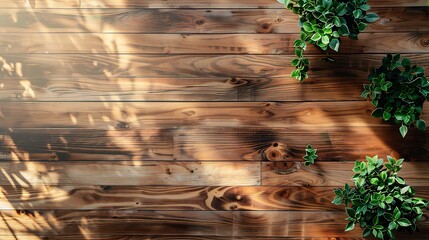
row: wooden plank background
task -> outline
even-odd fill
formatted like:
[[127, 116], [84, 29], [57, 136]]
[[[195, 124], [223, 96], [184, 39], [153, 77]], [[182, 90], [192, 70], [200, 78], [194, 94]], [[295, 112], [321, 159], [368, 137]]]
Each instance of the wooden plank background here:
[[[297, 18], [274, 0], [142, 0], [0, 0], [0, 239], [109, 239], [113, 240], [156, 239], [162, 240], [235, 239], [360, 239], [360, 230], [344, 233], [345, 217], [342, 207], [332, 205], [333, 189], [351, 180], [353, 162], [368, 155], [390, 155], [407, 158], [401, 175], [415, 188], [419, 196], [429, 198], [429, 132], [410, 131], [406, 139], [401, 139], [397, 127], [369, 117], [372, 107], [359, 96], [371, 68], [378, 66], [386, 53], [399, 52], [429, 70], [429, 2], [425, 0], [370, 0], [373, 10], [382, 17], [360, 35], [357, 41], [344, 39], [335, 63], [322, 63], [323, 52], [310, 46], [307, 53], [311, 61], [311, 78], [301, 84], [290, 78], [293, 42], [299, 35]], [[308, 143], [319, 149], [319, 159], [316, 165], [305, 168], [301, 158]], [[414, 235], [400, 235], [398, 239], [429, 239], [429, 223], [427, 216], [422, 223], [422, 231]], [[425, 106], [423, 118], [429, 121], [429, 107]]]

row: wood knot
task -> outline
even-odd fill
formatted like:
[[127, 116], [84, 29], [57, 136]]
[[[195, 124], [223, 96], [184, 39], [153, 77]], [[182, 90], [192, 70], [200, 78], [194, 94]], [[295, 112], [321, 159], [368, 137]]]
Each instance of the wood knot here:
[[273, 161], [279, 161], [286, 160], [291, 157], [290, 156], [287, 151], [287, 148], [285, 144], [274, 142], [272, 145], [265, 149], [262, 153], [262, 157], [264, 160]]
[[259, 112], [259, 114], [265, 117], [271, 117], [275, 115], [273, 112], [267, 110], [263, 110]]
[[269, 29], [270, 28], [270, 24], [269, 23], [265, 23], [261, 25], [261, 28], [264, 29]]
[[34, 217], [35, 216], [34, 211], [19, 209], [20, 210], [16, 210], [16, 213], [19, 215], [23, 215], [30, 216]]
[[198, 19], [197, 21], [196, 19], [196, 24], [199, 25], [203, 25], [205, 22], [205, 20], [203, 19]]
[[103, 185], [101, 186], [100, 186], [103, 191], [108, 191], [112, 189], [112, 186], [108, 185]]
[[392, 19], [386, 18], [385, 18], [381, 20], [381, 24], [386, 24], [392, 21], [390, 20]]
[[120, 121], [119, 123], [118, 121], [116, 128], [121, 129], [128, 129], [130, 128], [130, 124], [131, 123], [127, 122]]
[[194, 115], [195, 115], [195, 111], [187, 111], [182, 113], [190, 117]]
[[245, 85], [250, 86], [259, 82], [256, 80], [257, 81], [250, 79], [245, 79], [233, 77], [226, 82], [228, 83], [235, 86], [236, 87], [247, 86]]
[[58, 159], [58, 157], [56, 153], [51, 153], [51, 159], [56, 160]]
[[420, 41], [423, 46], [429, 46], [429, 39], [427, 38], [422, 38]]
[[264, 23], [262, 24], [261, 24], [259, 29], [258, 32], [263, 33], [268, 33], [272, 32], [273, 28], [272, 29], [272, 24], [268, 23]]

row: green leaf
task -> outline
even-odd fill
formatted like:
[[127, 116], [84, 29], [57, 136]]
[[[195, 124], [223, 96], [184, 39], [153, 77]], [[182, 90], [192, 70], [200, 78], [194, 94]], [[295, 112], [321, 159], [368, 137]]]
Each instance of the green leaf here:
[[311, 40], [316, 42], [321, 39], [321, 35], [318, 33], [317, 33], [313, 34], [313, 36], [311, 38]]
[[410, 66], [411, 64], [410, 60], [407, 58], [403, 58], [401, 63], [402, 63], [403, 66]]
[[384, 181], [387, 179], [387, 175], [386, 171], [382, 171], [380, 174], [381, 179]]
[[426, 122], [423, 120], [420, 119], [416, 121], [416, 126], [418, 130], [423, 131], [426, 129]]
[[358, 24], [358, 28], [361, 33], [363, 31], [367, 28], [367, 24], [363, 22], [361, 22]]
[[410, 186], [407, 186], [403, 187], [400, 191], [401, 194], [403, 194], [407, 193], [410, 188]]
[[292, 70], [291, 77], [296, 77], [300, 75], [301, 71], [299, 69], [297, 69], [293, 71]]
[[342, 16], [346, 14], [347, 13], [347, 9], [345, 4], [340, 5], [342, 4], [340, 4], [336, 9], [337, 10], [337, 14], [338, 16]]
[[398, 226], [399, 225], [395, 222], [393, 221], [389, 223], [388, 228], [390, 230], [396, 230]]
[[363, 18], [369, 23], [371, 23], [377, 21], [380, 17], [375, 13], [369, 13]]
[[361, 97], [365, 99], [369, 96], [367, 95], [371, 92], [369, 90], [365, 90], [361, 93]]
[[407, 135], [408, 130], [407, 126], [403, 125], [402, 125], [399, 130], [403, 138]]
[[418, 74], [423, 74], [424, 72], [424, 68], [420, 66], [418, 66], [417, 68], [416, 66], [415, 72]]
[[411, 225], [411, 223], [408, 219], [404, 218], [402, 218], [397, 221], [397, 222], [400, 226], [405, 227], [407, 227]]
[[383, 114], [384, 112], [382, 108], [376, 108], [371, 114], [372, 117], [379, 118], [383, 117]]
[[358, 10], [353, 11], [353, 16], [356, 18], [360, 18], [362, 15], [362, 11], [360, 9], [356, 9]]
[[338, 52], [340, 44], [339, 40], [334, 38], [335, 39], [331, 39], [331, 41], [329, 43], [329, 47], [335, 51]]
[[329, 37], [325, 35], [326, 36], [322, 36], [321, 41], [322, 39], [322, 43], [327, 44], [329, 43]]
[[337, 27], [341, 27], [342, 24], [339, 17], [335, 16], [334, 16], [333, 20], [335, 21], [333, 21], [335, 26]]
[[362, 237], [368, 237], [371, 233], [371, 229], [365, 228], [362, 234]]
[[296, 58], [292, 60], [291, 65], [295, 67], [298, 66], [299, 62], [300, 64], [300, 59]]
[[386, 122], [387, 121], [391, 118], [391, 114], [390, 113], [385, 111], [384, 113], [383, 111], [383, 118]]
[[298, 48], [296, 48], [295, 51], [296, 56], [299, 56], [297, 57], [302, 58], [303, 54], [302, 50]]
[[400, 177], [396, 176], [396, 182], [398, 182], [400, 184], [405, 184], [405, 181]]
[[395, 220], [399, 220], [401, 216], [401, 213], [398, 207], [395, 207], [393, 214], [395, 219]]
[[310, 166], [310, 165], [314, 164], [314, 163], [318, 156], [316, 155], [317, 149], [313, 149], [313, 147], [309, 144], [308, 143], [306, 150], [305, 148], [306, 155], [302, 158], [305, 160], [305, 164], [306, 166]]
[[356, 211], [354, 209], [350, 208], [346, 208], [346, 212], [349, 217], [354, 218], [356, 214]]
[[347, 25], [345, 24], [343, 24], [340, 28], [339, 30], [343, 33], [339, 35], [345, 36], [348, 36], [350, 33], [350, 31]]
[[337, 196], [337, 198], [336, 196], [332, 202], [333, 204], [337, 205], [341, 205], [342, 204], [342, 200], [341, 197]]
[[394, 199], [392, 196], [388, 196], [385, 198], [385, 202], [388, 204], [392, 203]]
[[355, 225], [355, 223], [353, 222], [349, 222], [346, 226], [345, 231], [350, 231], [354, 229]]
[[363, 11], [367, 11], [371, 9], [370, 5], [366, 4], [363, 4], [358, 7]]
[[304, 22], [303, 25], [303, 29], [307, 32], [312, 33], [310, 32], [314, 32], [314, 31], [312, 27], [311, 23], [307, 22]]

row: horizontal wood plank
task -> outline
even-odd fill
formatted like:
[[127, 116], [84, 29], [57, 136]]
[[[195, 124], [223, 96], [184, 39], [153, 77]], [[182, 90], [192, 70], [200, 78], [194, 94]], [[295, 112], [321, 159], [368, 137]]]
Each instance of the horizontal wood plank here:
[[[137, 187], [129, 186], [47, 186], [43, 185], [26, 187], [20, 186], [9, 186], [3, 185], [0, 201], [1, 210], [100, 210], [105, 209], [130, 210], [239, 210], [278, 210], [303, 211], [324, 210], [328, 211], [343, 210], [345, 206], [337, 206], [331, 203], [335, 196], [332, 187], [194, 187], [174, 186], [170, 187], [160, 186]], [[429, 198], [429, 192], [424, 186], [415, 188], [418, 197]]]
[[[0, 9], [0, 26], [5, 33], [56, 32], [83, 33], [87, 32], [108, 33], [238, 33], [299, 33], [299, 28], [297, 24], [298, 17], [285, 9], [244, 9], [236, 10], [224, 9], [220, 10], [170, 9], [51, 9]], [[417, 8], [374, 8], [373, 11], [380, 15], [381, 19], [375, 23], [368, 25], [366, 32], [416, 32], [429, 31], [429, 9], [424, 7]]]
[[[280, 237], [257, 237], [253, 236], [245, 237], [240, 237], [232, 236], [234, 237], [216, 236], [210, 236], [206, 235], [200, 236], [185, 236], [181, 235], [171, 236], [147, 236], [113, 235], [91, 235], [91, 240], [148, 240], [175, 240], [179, 239], [184, 240], [284, 240], [282, 239], [291, 240], [329, 240], [333, 239], [330, 237]], [[49, 240], [75, 240], [80, 239], [81, 236], [77, 235], [72, 235], [68, 236], [50, 236], [45, 239]], [[402, 239], [407, 240], [422, 239], [426, 239], [425, 236], [421, 236], [405, 235], [399, 235]], [[363, 239], [358, 237], [354, 238], [348, 237], [349, 238], [340, 237], [336, 237], [335, 240], [361, 240]], [[14, 238], [10, 238], [10, 240], [17, 240]], [[32, 238], [29, 238], [29, 240], [33, 240]], [[40, 240], [38, 238], [34, 240]], [[9, 238], [4, 239], [9, 240]]]
[[2, 161], [0, 164], [1, 173], [0, 178], [1, 185], [8, 185], [16, 187], [26, 187], [45, 186], [48, 190], [50, 185], [104, 185], [100, 187], [106, 191], [112, 188], [110, 186], [125, 185], [140, 186], [157, 185], [172, 186], [170, 185], [193, 186], [249, 186], [260, 185], [261, 166], [259, 162], [177, 162], [141, 161], [113, 162], [104, 161], [100, 162], [93, 162], [89, 161], [81, 162], [61, 162], [57, 161], [45, 162], [22, 162], [18, 163], [10, 161]]
[[[146, 55], [124, 54], [93, 54], [89, 55], [75, 54], [2, 54], [5, 63], [4, 70], [0, 75], [0, 79], [22, 79], [24, 85], [31, 85], [31, 80], [59, 78], [68, 80], [82, 77], [96, 79], [129, 78], [139, 77], [146, 78], [211, 78], [215, 77], [232, 78], [255, 78], [289, 77], [294, 68], [289, 64], [294, 56], [274, 55]], [[379, 67], [385, 54], [340, 54], [332, 56], [336, 62], [325, 62], [319, 59], [326, 57], [321, 55], [308, 55], [311, 65], [309, 74], [311, 78], [341, 76], [367, 79], [368, 73], [373, 67]], [[410, 58], [413, 63], [429, 69], [428, 54], [405, 54], [402, 56]]]
[[[189, 53], [196, 54], [294, 54], [295, 49], [293, 45], [294, 40], [299, 38], [299, 34], [257, 34], [253, 35], [243, 34], [132, 34], [62, 33], [45, 33], [36, 35], [32, 34], [3, 34], [0, 40], [0, 53], [99, 53], [115, 53], [113, 52], [140, 54], [185, 54]], [[382, 53], [389, 52], [393, 49], [398, 52], [405, 53], [418, 53], [429, 52], [429, 33], [402, 32], [398, 33], [364, 33], [359, 34], [359, 40], [344, 38], [341, 44], [340, 53]], [[306, 54], [320, 54], [323, 52], [309, 44]]]
[[[121, 235], [125, 232], [129, 235], [147, 236], [154, 235], [175, 236], [179, 235], [188, 236], [199, 236], [203, 235], [233, 237], [237, 236], [284, 237], [360, 237], [361, 231], [357, 229], [350, 232], [344, 232], [346, 214], [342, 212], [316, 212], [276, 211], [242, 211], [238, 212], [228, 211], [186, 211], [112, 211], [45, 211], [41, 212], [33, 211], [21, 211], [17, 213], [13, 211], [3, 211], [3, 220], [0, 224], [0, 234], [4, 236], [12, 235], [5, 223], [14, 229], [14, 234], [18, 236], [32, 235], [37, 234], [41, 236], [76, 235], [80, 234], [87, 237], [103, 234], [114, 235]], [[421, 224], [421, 233], [415, 233], [411, 237], [422, 237], [428, 229], [429, 225], [426, 219]]]
[[[369, 116], [374, 107], [369, 101], [342, 102], [81, 102], [77, 104], [72, 102], [50, 102], [0, 103], [1, 117], [0, 128], [84, 128], [109, 130], [116, 129], [121, 130], [125, 135], [127, 130], [155, 128], [171, 128], [188, 126], [213, 127], [293, 127], [344, 127], [387, 126], [384, 122]], [[429, 114], [429, 106], [425, 105], [423, 119]], [[128, 126], [121, 126], [120, 123], [128, 123]], [[50, 121], [45, 121], [48, 115]]]
[[248, 128], [244, 127], [218, 128], [205, 128], [185, 127], [177, 129], [175, 133], [174, 158], [180, 160], [194, 159], [199, 160], [233, 160], [240, 159], [244, 160], [301, 161], [307, 144], [311, 144], [318, 149], [318, 161], [345, 161], [363, 159], [367, 156], [382, 155], [380, 156], [390, 155], [403, 157], [409, 161], [426, 161], [429, 156], [429, 149], [427, 143], [429, 136], [428, 132], [422, 133], [412, 128], [404, 140], [400, 135], [398, 130], [399, 126], [373, 127], [318, 127], [314, 125], [305, 127], [297, 125], [283, 128]]
[[[149, 0], [79, 0], [33, 0], [27, 1], [5, 0], [1, 0], [0, 3], [1, 8], [239, 8], [277, 8], [282, 9], [284, 6], [275, 1], [267, 0], [255, 0], [251, 1], [243, 0], [237, 0], [233, 1], [227, 0], [220, 0], [216, 1], [206, 0], [201, 0], [197, 1], [191, 0], [169, 1]], [[382, 1], [372, 0], [367, 1], [371, 6], [378, 7], [403, 7], [428, 6], [427, 0], [412, 0], [408, 1], [402, 0], [384, 0]]]
[[[344, 187], [345, 182], [352, 183], [351, 179], [354, 174], [352, 170], [355, 162], [320, 162], [320, 161], [310, 167], [305, 167], [302, 162], [296, 162], [292, 163], [284, 162], [265, 162], [262, 166], [262, 186], [323, 186]], [[427, 186], [429, 179], [429, 164], [424, 162], [420, 163], [414, 163], [406, 160], [399, 175], [405, 178], [407, 184], [414, 186]], [[379, 155], [380, 158], [387, 158], [383, 155]]]
[[[1, 105], [2, 119], [0, 128], [3, 128], [0, 149], [7, 159], [36, 160], [144, 160], [259, 160], [263, 159], [295, 161], [300, 160], [308, 143], [319, 149], [320, 161], [363, 159], [366, 155], [387, 154], [404, 157], [411, 161], [424, 161], [429, 155], [427, 143], [429, 133], [411, 129], [405, 140], [399, 135], [398, 126], [388, 124], [368, 116], [372, 109], [370, 102], [333, 102], [283, 103], [155, 103], [105, 103], [7, 103]], [[429, 112], [426, 104], [424, 120]], [[50, 122], [45, 121], [48, 111]]]
[[193, 101], [360, 101], [364, 100], [360, 97], [364, 84], [368, 83], [367, 78], [351, 77], [322, 77], [306, 79], [304, 83], [298, 83], [296, 79], [288, 77], [280, 78], [221, 78], [122, 78], [96, 79], [85, 77], [78, 77], [72, 79], [36, 79], [30, 80], [6, 79], [0, 80], [0, 102], [69, 101], [101, 101], [106, 102], [119, 101], [161, 101], [165, 102], [184, 101], [188, 102]]
[[[410, 161], [425, 161], [429, 156], [429, 150], [426, 143], [429, 137], [429, 132], [422, 133], [412, 128], [405, 139], [400, 136], [398, 126], [372, 127], [319, 127], [315, 125], [308, 125], [304, 127], [293, 126], [281, 128], [257, 127], [177, 127], [167, 136], [160, 131], [146, 130], [131, 130], [127, 131], [115, 129], [107, 130], [74, 128], [70, 129], [59, 128], [55, 129], [24, 129], [12, 128], [7, 132], [0, 134], [1, 142], [0, 150], [2, 160], [31, 160], [35, 161], [56, 160], [106, 160], [115, 161], [148, 160], [169, 161], [173, 160], [222, 161], [231, 161], [244, 160], [255, 161], [266, 160], [301, 161], [305, 147], [310, 143], [318, 149], [319, 161], [342, 161], [362, 159], [367, 155], [386, 155], [401, 156]], [[406, 145], [410, 142], [414, 143], [410, 146]]]

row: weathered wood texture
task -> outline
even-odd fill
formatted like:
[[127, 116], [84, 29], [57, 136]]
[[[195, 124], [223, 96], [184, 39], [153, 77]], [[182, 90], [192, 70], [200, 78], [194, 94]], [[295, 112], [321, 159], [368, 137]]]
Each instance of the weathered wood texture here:
[[[272, 8], [283, 9], [284, 6], [275, 1], [267, 0], [255, 0], [251, 1], [245, 0], [237, 0], [233, 1], [227, 0], [220, 0], [216, 1], [208, 0], [201, 0], [197, 1], [191, 0], [169, 1], [147, 0], [0, 0], [0, 6], [3, 8], [124, 8], [128, 7], [137, 8]], [[369, 0], [369, 5], [376, 7], [421, 7], [429, 5], [426, 0], [412, 0], [408, 1], [402, 0], [385, 0], [381, 1], [373, 0]]]
[[[120, 211], [62, 211], [8, 211], [3, 211], [2, 216], [5, 221], [0, 222], [0, 234], [4, 236], [10, 236], [9, 227], [14, 228], [16, 236], [46, 235], [61, 235], [80, 234], [89, 237], [93, 234], [98, 235], [108, 232], [112, 235], [121, 235], [125, 232], [130, 235], [148, 236], [155, 235], [173, 236], [177, 235], [188, 236], [199, 236], [203, 235], [231, 237], [235, 236], [260, 237], [333, 237], [339, 236], [344, 237], [360, 237], [360, 232], [356, 230], [344, 233], [342, 229], [345, 213], [341, 212], [315, 211], [221, 211], [134, 211], [130, 210]], [[412, 237], [424, 237], [429, 225], [426, 219], [421, 225], [422, 233], [417, 233]], [[41, 223], [34, 226], [34, 222]], [[3, 222], [9, 222], [8, 226]]]
[[64, 101], [137, 101], [161, 101], [165, 102], [184, 101], [328, 101], [350, 101], [363, 100], [360, 96], [364, 84], [368, 83], [366, 78], [352, 77], [323, 77], [307, 80], [301, 84], [297, 84], [296, 80], [288, 77], [270, 78], [263, 78], [251, 77], [247, 78], [223, 77], [191, 78], [107, 78], [99, 79], [84, 76], [69, 78], [44, 78], [31, 80], [7, 79], [1, 79], [0, 83], [3, 87], [0, 101], [5, 102]]
[[[3, 187], [4, 194], [0, 200], [1, 210], [12, 210], [16, 209], [31, 210], [49, 209], [54, 210], [74, 209], [85, 210], [105, 209], [128, 210], [245, 210], [272, 210], [305, 211], [342, 211], [344, 206], [332, 206], [331, 202], [335, 196], [331, 187], [182, 187], [165, 187], [151, 186], [145, 187], [123, 186], [91, 186], [87, 187], [69, 186], [47, 186], [36, 186], [17, 188], [10, 186]], [[424, 187], [416, 187], [417, 196], [427, 198], [429, 197], [429, 191]]]
[[[337, 62], [328, 64], [320, 60], [326, 54], [309, 45], [307, 53], [311, 61], [310, 78], [301, 85], [289, 77], [294, 52], [293, 43], [298, 36], [297, 18], [275, 0], [161, 0], [0, 0], [0, 165], [0, 240], [96, 239], [119, 240], [152, 239], [166, 240], [233, 239], [249, 240], [300, 239], [360, 239], [360, 230], [344, 233], [345, 215], [342, 207], [332, 205], [333, 189], [351, 181], [353, 162], [368, 155], [404, 157], [406, 161], [401, 174], [416, 190], [418, 196], [429, 198], [429, 132], [421, 133], [412, 128], [405, 139], [401, 139], [398, 128], [368, 116], [374, 107], [359, 97], [370, 69], [379, 66], [385, 53], [399, 52], [429, 70], [429, 5], [427, 0], [369, 0], [373, 10], [382, 17], [355, 40], [342, 39], [340, 53], [331, 55]], [[305, 167], [301, 160], [308, 142], [318, 149], [319, 159], [315, 166]], [[422, 222], [422, 232], [412, 235], [399, 235], [398, 239], [428, 239], [429, 226], [427, 215]], [[425, 105], [423, 119], [429, 120], [429, 106]]]
[[[429, 150], [427, 144], [429, 133], [421, 133], [412, 128], [407, 139], [402, 139], [398, 132], [397, 126], [388, 125], [377, 119], [372, 118], [368, 115], [373, 109], [368, 102], [273, 103], [158, 103], [154, 102], [132, 103], [99, 103], [9, 103], [0, 105], [2, 113], [0, 151], [7, 155], [7, 159], [34, 160], [104, 160], [218, 160], [278, 160], [295, 161], [300, 160], [304, 149], [309, 140], [318, 147], [321, 161], [362, 159], [366, 155], [390, 155], [406, 157], [408, 161], [425, 161], [429, 156]], [[49, 113], [49, 122], [44, 120]], [[412, 146], [406, 145], [409, 141], [413, 142]]]
[[[24, 85], [31, 85], [31, 81], [35, 79], [44, 79], [61, 78], [70, 81], [71, 79], [84, 77], [96, 79], [127, 78], [214, 78], [219, 77], [226, 78], [251, 78], [257, 76], [261, 78], [288, 77], [293, 69], [289, 63], [295, 57], [291, 55], [185, 55], [169, 54], [165, 55], [115, 54], [91, 54], [87, 55], [77, 54], [51, 54], [48, 59], [46, 54], [3, 54], [5, 71], [1, 73], [0, 79], [22, 79]], [[369, 70], [380, 65], [384, 54], [337, 54], [334, 62], [325, 62], [321, 60], [325, 55], [307, 55], [314, 66], [309, 73], [313, 78], [340, 76], [366, 80]], [[403, 54], [410, 59], [415, 63], [425, 67], [429, 67], [428, 59], [429, 53], [421, 54]], [[361, 90], [360, 84], [355, 86]]]
[[74, 184], [85, 185], [103, 185], [108, 187], [110, 185], [135, 185], [139, 186], [158, 185], [207, 186], [252, 186], [261, 184], [261, 164], [258, 162], [222, 162], [218, 163], [212, 162], [176, 162], [165, 163], [153, 161], [103, 162], [75, 162], [67, 163], [55, 161], [49, 162], [23, 162], [19, 163], [3, 162], [0, 165], [6, 172], [2, 171], [0, 178], [1, 185], [6, 185], [27, 187], [53, 185], [70, 185]]
[[[144, 54], [185, 54], [190, 53], [201, 54], [294, 54], [294, 40], [299, 38], [299, 34], [266, 34], [256, 35], [249, 39], [249, 34], [164, 34], [161, 39], [158, 34], [133, 34], [85, 33], [48, 33], [38, 34], [13, 33], [9, 34], [3, 34], [0, 40], [0, 54], [17, 53], [81, 53], [85, 54], [94, 53], [113, 53], [117, 51], [121, 53]], [[385, 53], [393, 50], [403, 53], [429, 53], [429, 32], [372, 33], [364, 33], [359, 34], [359, 40], [343, 39], [339, 53]], [[320, 54], [323, 52], [309, 44], [306, 54]]]
[[[4, 32], [11, 33], [19, 32], [24, 33], [46, 32], [95, 33], [214, 33], [299, 33], [297, 22], [298, 17], [282, 9], [268, 9], [226, 10], [164, 9], [41, 9], [30, 10], [26, 9], [0, 9], [0, 26]], [[413, 8], [374, 8], [373, 11], [380, 15], [382, 19], [368, 26], [367, 32], [396, 32], [429, 31], [429, 27], [427, 23], [429, 19], [429, 9], [425, 7], [417, 7]]]

